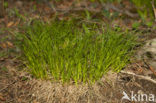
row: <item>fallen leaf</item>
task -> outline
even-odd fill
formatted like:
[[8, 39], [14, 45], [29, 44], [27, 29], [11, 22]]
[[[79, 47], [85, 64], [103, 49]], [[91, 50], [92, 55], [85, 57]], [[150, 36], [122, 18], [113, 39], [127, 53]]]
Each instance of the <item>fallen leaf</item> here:
[[11, 23], [10, 21], [7, 25], [7, 27], [10, 27], [15, 23], [11, 21]]
[[2, 43], [1, 46], [3, 48], [7, 48], [7, 45], [4, 43]]
[[7, 45], [12, 48], [13, 46], [13, 44], [11, 42], [7, 41]]
[[138, 72], [141, 73], [143, 72], [143, 69], [142, 68], [138, 68]]

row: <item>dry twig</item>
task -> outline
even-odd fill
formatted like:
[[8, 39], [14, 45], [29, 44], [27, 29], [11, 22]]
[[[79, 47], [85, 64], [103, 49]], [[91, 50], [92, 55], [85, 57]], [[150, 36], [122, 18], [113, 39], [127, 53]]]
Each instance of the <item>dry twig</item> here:
[[144, 62], [148, 68], [152, 71], [155, 76], [156, 76], [156, 72], [155, 71], [148, 63], [144, 61]]
[[153, 79], [147, 76], [139, 75], [136, 74], [132, 72], [125, 71], [121, 71], [121, 73], [132, 75], [137, 77], [143, 79], [147, 80], [155, 84], [156, 84], [156, 80]]
[[152, 5], [155, 18], [155, 22], [156, 20], [156, 8], [154, 4], [154, 0], [152, 0], [151, 3]]
[[123, 8], [118, 8], [116, 7], [112, 4], [103, 4], [103, 8], [104, 7], [107, 9], [111, 9], [115, 11], [119, 12], [128, 16], [132, 18], [136, 18], [140, 16], [137, 14], [132, 13], [129, 11]]

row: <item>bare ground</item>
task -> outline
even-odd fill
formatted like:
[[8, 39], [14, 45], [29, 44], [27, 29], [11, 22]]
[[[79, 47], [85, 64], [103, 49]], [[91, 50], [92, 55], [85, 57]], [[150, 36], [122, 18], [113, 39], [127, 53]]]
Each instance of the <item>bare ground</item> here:
[[33, 78], [27, 73], [23, 71], [19, 71], [11, 65], [7, 63], [7, 70], [0, 70], [1, 75], [0, 78], [0, 103], [132, 103], [129, 101], [122, 100], [123, 95], [123, 91], [125, 91], [130, 96], [132, 91], [137, 94], [141, 93], [152, 94], [156, 95], [156, 81], [154, 78], [156, 78], [156, 76], [151, 79], [155, 81], [155, 82], [155, 83], [149, 80], [149, 79], [137, 77], [137, 76], [125, 73], [114, 73], [110, 72], [104, 77], [93, 85], [92, 86], [85, 84], [80, 84], [76, 86], [72, 84], [65, 84], [63, 85], [59, 83], [48, 81], [42, 80], [38, 80]]

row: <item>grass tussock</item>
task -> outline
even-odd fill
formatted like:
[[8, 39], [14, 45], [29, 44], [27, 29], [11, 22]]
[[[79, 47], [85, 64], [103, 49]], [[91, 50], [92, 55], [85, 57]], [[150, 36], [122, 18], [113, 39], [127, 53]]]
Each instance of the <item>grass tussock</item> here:
[[32, 26], [29, 26], [23, 36], [23, 40], [22, 47], [26, 62], [26, 65], [34, 76], [38, 78], [49, 78], [51, 77], [56, 80], [60, 80], [64, 82], [74, 81], [75, 83], [82, 82], [93, 82], [99, 79], [107, 72], [111, 70], [118, 72], [127, 64], [132, 53], [133, 48], [135, 45], [135, 40], [134, 36], [127, 32], [118, 32], [110, 29], [106, 31], [103, 28], [103, 32], [88, 28], [87, 26], [83, 24], [81, 29], [75, 26], [72, 22], [68, 21], [68, 22], [63, 21], [57, 22], [46, 23], [35, 21]]

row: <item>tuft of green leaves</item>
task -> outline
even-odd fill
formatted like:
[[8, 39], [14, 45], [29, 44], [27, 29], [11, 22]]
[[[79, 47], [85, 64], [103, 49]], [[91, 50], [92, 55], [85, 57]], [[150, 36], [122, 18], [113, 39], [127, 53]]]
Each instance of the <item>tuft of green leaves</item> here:
[[87, 82], [92, 83], [99, 79], [106, 73], [110, 70], [118, 72], [125, 67], [129, 60], [133, 52], [132, 52], [135, 45], [136, 38], [131, 34], [127, 32], [121, 32], [115, 31], [111, 29], [106, 30], [102, 29], [102, 32], [90, 28], [83, 23], [82, 28], [78, 28], [72, 21], [57, 21], [49, 23], [44, 23], [39, 21], [35, 21], [31, 26], [27, 27], [26, 32], [22, 34], [23, 38], [22, 48], [26, 63], [26, 66], [35, 77], [44, 79], [45, 78], [54, 78], [51, 80], [60, 80], [63, 82], [68, 82], [72, 81], [77, 84], [77, 83], [82, 82], [86, 83]]
[[143, 21], [144, 21], [148, 20], [149, 16], [151, 18], [155, 17], [154, 16], [153, 10], [151, 2], [153, 0], [131, 0], [136, 7], [137, 7], [137, 11]]

